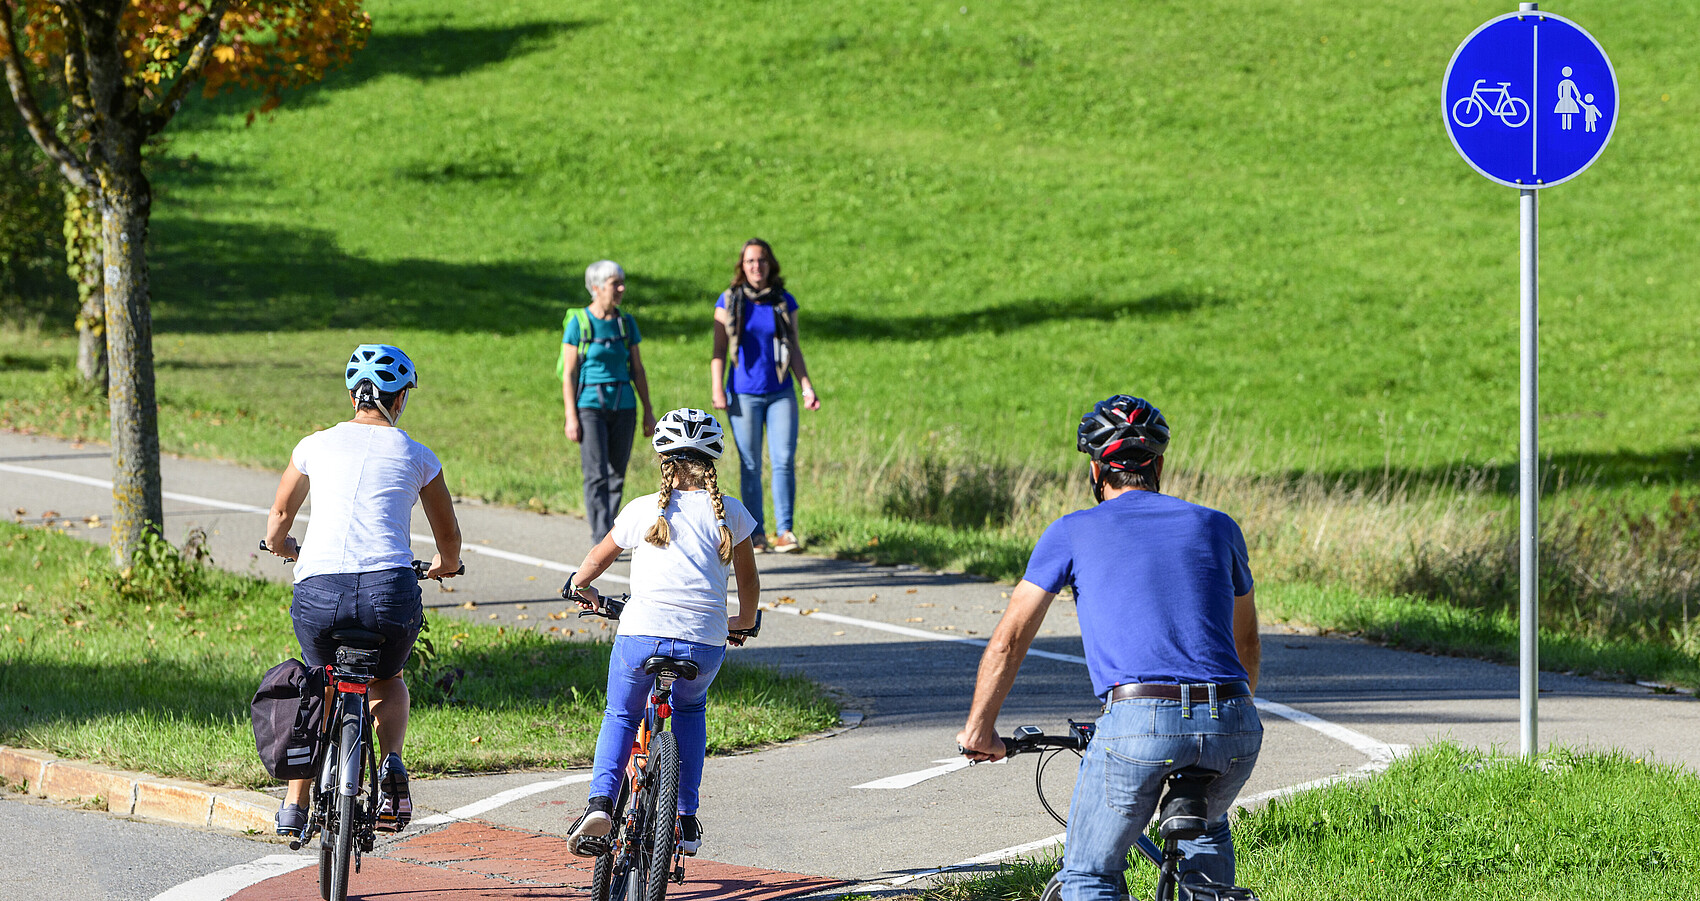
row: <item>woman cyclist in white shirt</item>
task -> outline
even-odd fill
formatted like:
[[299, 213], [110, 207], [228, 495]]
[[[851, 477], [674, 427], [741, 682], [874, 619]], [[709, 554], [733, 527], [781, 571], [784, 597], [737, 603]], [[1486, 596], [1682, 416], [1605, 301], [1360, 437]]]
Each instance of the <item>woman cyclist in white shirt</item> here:
[[[681, 852], [694, 855], [701, 846], [701, 831], [696, 817], [707, 739], [707, 692], [724, 659], [729, 630], [755, 626], [760, 589], [751, 538], [756, 522], [741, 502], [719, 493], [715, 465], [725, 440], [719, 422], [702, 410], [680, 409], [665, 414], [657, 423], [652, 444], [661, 456], [661, 491], [632, 501], [619, 514], [611, 531], [587, 556], [568, 582], [584, 606], [593, 606], [598, 593], [588, 584], [607, 569], [623, 549], [631, 549], [631, 597], [622, 612], [611, 656], [605, 714], [598, 739], [586, 813], [570, 828], [569, 850], [580, 856], [593, 856], [582, 841], [610, 834], [613, 803], [654, 678], [642, 671], [645, 658], [658, 654], [690, 660], [698, 665], [697, 678], [675, 680], [671, 693], [672, 729], [678, 741], [681, 765], [678, 804]], [[728, 619], [727, 588], [729, 569], [736, 572], [740, 612]]]
[[[418, 379], [413, 362], [394, 345], [364, 344], [351, 354], [344, 376], [354, 414], [350, 420], [301, 439], [283, 473], [269, 517], [266, 544], [273, 554], [296, 561], [291, 615], [306, 665], [315, 669], [330, 663], [336, 648], [329, 635], [336, 628], [359, 628], [386, 635], [377, 671], [384, 676], [368, 689], [376, 739], [382, 755], [377, 829], [399, 832], [411, 818], [411, 802], [401, 756], [409, 710], [409, 695], [401, 674], [423, 622], [423, 606], [409, 543], [411, 511], [416, 500], [422, 504], [437, 547], [428, 574], [432, 578], [452, 577], [460, 568], [461, 535], [440, 463], [432, 451], [395, 426]], [[278, 834], [298, 834], [306, 827], [309, 780], [292, 780], [276, 821]], [[310, 496], [314, 507], [303, 544], [288, 535], [298, 510]]]

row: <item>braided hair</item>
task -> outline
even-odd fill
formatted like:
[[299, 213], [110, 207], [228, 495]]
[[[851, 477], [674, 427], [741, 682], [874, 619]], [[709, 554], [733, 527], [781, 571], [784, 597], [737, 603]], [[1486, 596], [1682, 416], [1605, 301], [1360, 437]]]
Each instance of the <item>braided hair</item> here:
[[667, 548], [671, 541], [671, 528], [666, 516], [666, 509], [679, 485], [691, 482], [705, 487], [709, 493], [717, 521], [720, 537], [717, 553], [722, 564], [731, 562], [733, 544], [732, 535], [726, 521], [723, 498], [718, 489], [717, 471], [712, 461], [697, 453], [686, 452], [661, 457], [661, 476], [657, 520], [644, 536], [647, 542], [659, 548]]

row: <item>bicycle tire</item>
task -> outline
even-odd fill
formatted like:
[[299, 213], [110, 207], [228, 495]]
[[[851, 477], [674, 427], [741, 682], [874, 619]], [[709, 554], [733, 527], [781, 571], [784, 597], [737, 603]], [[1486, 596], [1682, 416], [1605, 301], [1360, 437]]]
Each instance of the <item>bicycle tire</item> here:
[[1061, 885], [1059, 876], [1053, 874], [1047, 882], [1039, 897], [1039, 901], [1061, 901]]
[[612, 815], [613, 824], [610, 837], [611, 850], [597, 857], [595, 861], [591, 886], [591, 901], [624, 901], [626, 887], [624, 878], [618, 880], [619, 891], [617, 897], [613, 890], [616, 884], [616, 869], [616, 855], [620, 844], [619, 840], [624, 824], [626, 806], [631, 794], [627, 778], [623, 776], [620, 790]]
[[[1474, 126], [1480, 122], [1486, 110], [1485, 104], [1473, 95], [1458, 99], [1451, 109], [1453, 121], [1460, 127], [1469, 128]], [[1467, 123], [1459, 114], [1459, 107], [1474, 108], [1476, 114]]]
[[651, 777], [647, 791], [652, 803], [648, 806], [649, 820], [645, 844], [648, 850], [644, 890], [641, 896], [631, 901], [663, 901], [670, 880], [677, 837], [678, 795], [680, 772], [680, 760], [676, 737], [671, 731], [664, 731], [655, 736], [651, 750]]
[[[341, 785], [345, 778], [340, 769], [333, 789], [336, 807], [336, 837], [332, 863], [331, 891], [326, 901], [346, 901], [352, 861], [353, 845], [357, 829], [354, 797], [342, 793]], [[361, 761], [365, 755], [347, 753], [348, 749], [360, 747], [362, 736], [360, 717], [345, 717], [341, 725], [339, 742], [336, 748], [345, 764], [349, 760]]]
[[350, 874], [355, 827], [354, 818], [355, 799], [339, 793], [337, 797], [338, 825], [332, 864], [332, 879], [330, 896], [326, 901], [346, 901]]
[[1508, 112], [1514, 112], [1520, 107], [1522, 111], [1521, 116], [1517, 117], [1517, 121], [1513, 122], [1510, 116], [1502, 117], [1502, 123], [1511, 128], [1519, 128], [1528, 121], [1530, 113], [1530, 105], [1519, 98], [1511, 97], [1507, 101]]
[[329, 832], [320, 832], [319, 890], [322, 901], [329, 901], [331, 894], [331, 889], [333, 874], [333, 855], [334, 843]]

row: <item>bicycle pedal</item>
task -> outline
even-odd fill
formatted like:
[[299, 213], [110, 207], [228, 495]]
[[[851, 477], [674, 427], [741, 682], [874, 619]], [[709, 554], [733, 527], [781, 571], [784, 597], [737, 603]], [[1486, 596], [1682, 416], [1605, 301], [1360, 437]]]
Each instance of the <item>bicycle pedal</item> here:
[[587, 857], [598, 857], [610, 853], [612, 849], [611, 836], [596, 837], [584, 836], [579, 839], [579, 849]]

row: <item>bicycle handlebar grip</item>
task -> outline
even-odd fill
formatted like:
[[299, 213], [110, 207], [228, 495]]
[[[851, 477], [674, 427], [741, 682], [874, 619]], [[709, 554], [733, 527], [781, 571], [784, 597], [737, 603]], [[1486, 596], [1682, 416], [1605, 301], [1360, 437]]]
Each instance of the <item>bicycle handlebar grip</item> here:
[[[271, 552], [266, 540], [262, 538], [259, 542], [259, 547], [262, 551]], [[290, 562], [294, 562], [296, 558], [283, 558]]]
[[747, 639], [758, 637], [762, 623], [762, 611], [758, 609], [757, 614], [756, 622], [750, 629], [743, 629], [729, 630], [729, 634], [741, 637]]

